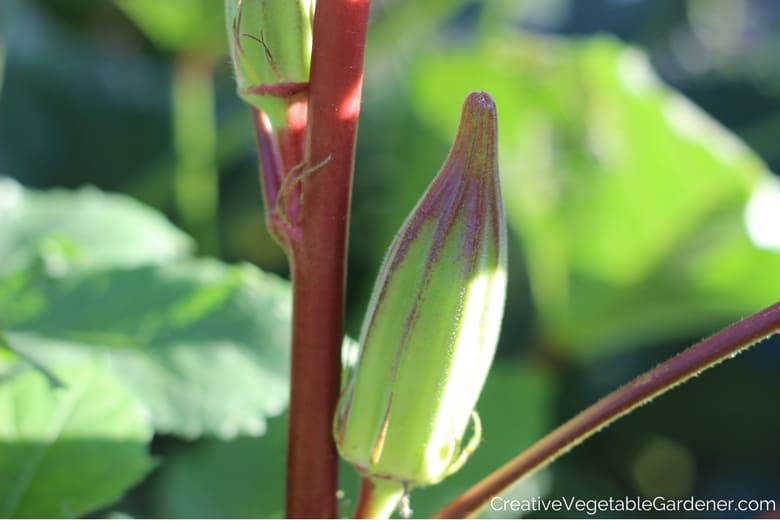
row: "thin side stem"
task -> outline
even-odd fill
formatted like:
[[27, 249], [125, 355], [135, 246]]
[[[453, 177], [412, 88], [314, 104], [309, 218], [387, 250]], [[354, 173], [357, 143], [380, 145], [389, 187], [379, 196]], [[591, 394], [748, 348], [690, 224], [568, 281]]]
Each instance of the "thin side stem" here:
[[286, 516], [295, 518], [314, 517], [325, 518], [337, 516], [337, 455], [332, 436], [332, 422], [340, 386], [340, 351], [343, 335], [346, 253], [355, 141], [360, 104], [366, 31], [369, 0], [325, 0], [317, 3], [314, 19], [312, 64], [310, 76], [305, 170], [313, 170], [301, 180], [300, 239], [292, 242], [293, 304], [293, 340], [288, 442]]
[[630, 411], [725, 359], [734, 355], [763, 339], [780, 331], [780, 306], [779, 302], [705, 339], [611, 393], [550, 433], [506, 464], [489, 475], [437, 513], [436, 518], [463, 518], [475, 515], [495, 496], [520, 479], [537, 471], [558, 457]]
[[217, 222], [218, 200], [217, 137], [216, 129], [215, 98], [213, 82], [213, 63], [211, 59], [185, 54], [177, 60], [172, 79], [173, 134], [176, 159], [173, 181], [175, 204], [182, 226], [198, 240], [201, 254], [215, 255], [218, 251]]
[[300, 229], [298, 225], [299, 215], [300, 185], [296, 182], [288, 193], [282, 193], [286, 182], [290, 182], [295, 175], [295, 171], [303, 166], [305, 146], [307, 99], [303, 93], [286, 99], [287, 105], [287, 124], [285, 128], [274, 130], [267, 116], [256, 107], [250, 107], [255, 130], [256, 144], [260, 166], [260, 176], [266, 215], [266, 224], [272, 235], [291, 259], [292, 252], [291, 242], [300, 239]]

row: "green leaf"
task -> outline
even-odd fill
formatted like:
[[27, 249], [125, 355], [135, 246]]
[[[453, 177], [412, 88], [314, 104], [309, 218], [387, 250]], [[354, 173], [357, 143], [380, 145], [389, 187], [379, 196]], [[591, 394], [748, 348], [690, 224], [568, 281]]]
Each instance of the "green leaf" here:
[[[545, 341], [584, 358], [615, 349], [697, 335], [715, 329], [774, 302], [780, 293], [780, 246], [767, 247], [749, 227], [745, 215], [750, 199], [771, 176], [762, 162], [735, 137], [677, 93], [659, 83], [642, 53], [605, 38], [569, 41], [528, 36], [491, 42], [476, 49], [419, 58], [414, 102], [420, 115], [444, 134], [451, 134], [457, 119], [457, 100], [469, 90], [484, 89], [495, 97], [499, 114], [499, 151], [509, 223], [521, 241], [533, 297]], [[777, 214], [762, 223], [777, 229]]]
[[56, 374], [67, 384], [65, 388], [52, 388], [46, 378], [37, 371], [29, 370], [0, 385], [0, 507], [0, 516], [4, 518], [17, 517], [35, 518], [80, 516], [115, 501], [127, 489], [142, 478], [154, 465], [146, 450], [153, 433], [144, 409], [120, 382], [97, 363], [86, 362], [57, 365]]
[[148, 263], [160, 263], [184, 256], [192, 247], [191, 240], [157, 212], [126, 196], [104, 193], [94, 188], [85, 188], [73, 191], [59, 189], [43, 192], [26, 189], [11, 179], [0, 177], [0, 218], [3, 228], [0, 238], [0, 273], [23, 268], [36, 260], [51, 274], [62, 274], [72, 269], [96, 268], [110, 266], [132, 266]]
[[11, 346], [5, 338], [0, 332], [0, 385], [4, 380], [9, 379], [21, 371], [31, 368], [35, 369], [47, 379], [52, 388], [64, 387], [64, 383], [50, 370], [33, 359], [18, 351]]
[[11, 348], [4, 336], [0, 332], [0, 386], [5, 381], [9, 379], [25, 368], [24, 361], [16, 351]]
[[269, 420], [268, 430], [262, 439], [239, 437], [230, 441], [202, 440], [173, 451], [166, 459], [166, 463], [157, 475], [155, 503], [159, 509], [153, 511], [154, 517], [167, 518], [284, 518], [284, 481], [286, 442], [286, 416]]
[[265, 430], [265, 417], [280, 414], [287, 404], [288, 357], [290, 298], [288, 284], [249, 265], [227, 266], [215, 260], [192, 260], [165, 265], [87, 272], [56, 279], [32, 270], [0, 284], [0, 325], [6, 332], [6, 339], [19, 351], [44, 364], [73, 357], [94, 356], [119, 376], [150, 409], [156, 430], [192, 438], [205, 434], [229, 438], [241, 433], [259, 435]]

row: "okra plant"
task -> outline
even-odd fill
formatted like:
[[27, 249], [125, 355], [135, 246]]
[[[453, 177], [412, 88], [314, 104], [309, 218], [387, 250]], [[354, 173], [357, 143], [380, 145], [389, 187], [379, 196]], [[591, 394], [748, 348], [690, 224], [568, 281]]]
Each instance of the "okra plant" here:
[[[407, 517], [410, 513], [410, 493], [417, 487], [433, 485], [457, 471], [479, 444], [481, 429], [475, 406], [493, 360], [503, 313], [506, 285], [506, 235], [499, 179], [496, 105], [488, 93], [474, 91], [465, 101], [457, 134], [444, 165], [396, 235], [383, 262], [364, 319], [357, 359], [343, 382], [337, 379], [343, 296], [343, 270], [356, 126], [359, 110], [369, 0], [322, 0], [315, 6], [305, 0], [226, 0], [228, 34], [239, 94], [252, 106], [268, 227], [287, 254], [293, 271], [294, 303], [290, 428], [288, 437], [287, 516], [336, 516], [336, 474], [333, 445], [361, 476], [361, 493], [354, 516], [387, 518], [398, 508]], [[473, 514], [510, 483], [534, 471], [613, 420], [691, 376], [778, 330], [779, 303], [683, 352], [600, 401], [509, 462], [439, 513], [446, 518]], [[333, 308], [326, 318], [338, 321], [321, 337], [309, 332], [320, 306], [321, 301]]]
[[[0, 200], [0, 517], [272, 517], [313, 518], [417, 516], [472, 517], [484, 511], [515, 516], [515, 497], [598, 499], [607, 490], [657, 497], [666, 493], [717, 495], [692, 476], [699, 457], [731, 462], [720, 450], [761, 459], [744, 463], [761, 474], [737, 477], [753, 494], [776, 493], [777, 381], [772, 349], [759, 349], [750, 366], [738, 361], [686, 388], [593, 440], [546, 473], [545, 466], [635, 408], [780, 330], [780, 302], [780, 284], [780, 184], [756, 152], [654, 75], [644, 52], [608, 37], [575, 38], [534, 33], [514, 17], [558, 2], [385, 0], [374, 4], [369, 26], [369, 0], [116, 0], [90, 3], [1, 0], [0, 32], [0, 169], [34, 158], [31, 172], [0, 171]], [[745, 33], [756, 47], [771, 31], [752, 31], [755, 2], [734, 2], [724, 26], [742, 28], [710, 42], [725, 2], [685, 2], [660, 4], [691, 9], [690, 22], [718, 58]], [[61, 170], [97, 170], [88, 180], [155, 204], [163, 214], [129, 197], [94, 188], [37, 190], [31, 187], [56, 170], [57, 186], [79, 183], [61, 176]], [[692, 425], [675, 445], [682, 414], [694, 406], [718, 427]], [[78, 99], [78, 111], [65, 111], [67, 137], [44, 124], [70, 97]], [[146, 169], [137, 146], [147, 140], [163, 157]], [[679, 353], [642, 374], [660, 356], [635, 349], [647, 345]], [[744, 411], [764, 415], [735, 422], [726, 414], [745, 403]], [[679, 347], [739, 318], [738, 322], [680, 352]], [[356, 163], [356, 148], [365, 74], [368, 87]], [[136, 127], [109, 109], [143, 115]], [[609, 473], [606, 486], [577, 472]], [[674, 52], [691, 43], [674, 28]], [[53, 13], [71, 12], [68, 24], [52, 25]], [[346, 262], [350, 228], [357, 246]], [[435, 39], [438, 44], [419, 53], [415, 45]], [[81, 24], [89, 30], [78, 36], [68, 28]], [[573, 417], [552, 430], [556, 416]], [[128, 55], [156, 64], [148, 70]], [[85, 130], [103, 121], [98, 136]], [[762, 136], [777, 125], [761, 123]]]

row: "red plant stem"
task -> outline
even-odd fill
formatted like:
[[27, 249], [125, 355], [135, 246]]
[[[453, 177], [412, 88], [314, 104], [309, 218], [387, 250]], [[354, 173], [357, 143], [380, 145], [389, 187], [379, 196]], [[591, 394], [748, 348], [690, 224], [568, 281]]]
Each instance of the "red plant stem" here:
[[346, 252], [354, 153], [363, 73], [363, 60], [369, 4], [369, 0], [320, 0], [316, 7], [313, 30], [313, 51], [310, 78], [305, 168], [318, 167], [303, 178], [300, 217], [301, 237], [292, 243], [293, 302], [293, 340], [288, 442], [286, 516], [295, 518], [316, 517], [337, 517], [337, 455], [332, 436], [332, 422], [340, 386], [340, 352], [343, 335]]
[[705, 339], [611, 393], [550, 433], [516, 457], [472, 487], [437, 513], [435, 518], [463, 518], [473, 516], [495, 496], [518, 480], [540, 469], [562, 454], [596, 433], [609, 424], [658, 395], [689, 379], [704, 370], [769, 336], [780, 331], [780, 306], [779, 302]]

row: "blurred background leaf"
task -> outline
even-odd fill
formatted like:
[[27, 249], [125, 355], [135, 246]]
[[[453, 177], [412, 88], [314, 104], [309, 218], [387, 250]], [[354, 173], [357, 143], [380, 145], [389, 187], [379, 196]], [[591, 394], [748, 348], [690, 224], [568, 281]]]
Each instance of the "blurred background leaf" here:
[[16, 517], [31, 518], [35, 517], [70, 518], [83, 515], [118, 499], [126, 488], [140, 480], [154, 465], [146, 451], [153, 432], [145, 417], [145, 410], [128, 390], [94, 361], [84, 360], [77, 363], [59, 364], [55, 369], [58, 378], [65, 382], [65, 387], [53, 388], [40, 372], [29, 370], [0, 385], [0, 506], [0, 515], [6, 518]]
[[11, 346], [45, 366], [54, 359], [78, 356], [93, 357], [128, 385], [149, 410], [156, 430], [191, 438], [207, 435], [230, 439], [240, 433], [259, 436], [265, 430], [265, 417], [281, 414], [287, 402], [289, 322], [290, 302], [287, 284], [248, 265], [228, 267], [214, 260], [190, 260], [159, 266], [107, 269], [58, 279], [34, 269], [12, 275], [0, 282], [0, 326]]
[[45, 366], [16, 349], [0, 333], [0, 384], [4, 381], [9, 380], [14, 376], [27, 370], [32, 369], [36, 370], [48, 380], [49, 384], [52, 388], [65, 387], [64, 383], [50, 370]]
[[0, 177], [0, 219], [5, 226], [0, 239], [0, 272], [23, 268], [36, 260], [43, 262], [52, 270], [99, 268], [109, 266], [131, 267], [151, 263], [163, 263], [186, 256], [192, 248], [192, 240], [172, 225], [164, 216], [126, 196], [104, 193], [92, 188], [83, 188], [77, 191], [57, 190], [46, 191], [28, 190], [9, 178]]
[[[234, 518], [260, 517], [265, 518], [282, 518], [284, 514], [284, 488], [286, 421], [286, 415], [268, 420], [268, 429], [261, 442], [251, 437], [239, 437], [230, 441], [206, 440], [192, 446], [176, 444], [157, 476], [154, 491], [158, 514], [170, 518], [213, 518], [227, 516]], [[192, 494], [193, 489], [209, 489], [208, 493]]]

